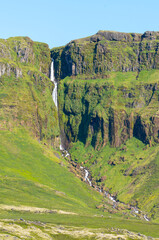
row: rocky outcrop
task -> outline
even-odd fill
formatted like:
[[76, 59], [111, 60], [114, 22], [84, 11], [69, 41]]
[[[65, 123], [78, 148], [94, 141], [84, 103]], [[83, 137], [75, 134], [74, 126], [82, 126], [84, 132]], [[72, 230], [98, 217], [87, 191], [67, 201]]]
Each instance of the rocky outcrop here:
[[48, 45], [44, 43], [34, 42], [29, 38], [27, 37], [17, 37], [13, 38], [10, 38], [6, 40], [1, 39], [0, 44], [0, 59], [8, 63], [12, 63], [12, 66], [16, 62], [23, 65], [24, 66], [29, 65], [36, 66], [37, 69], [48, 77], [49, 77], [49, 68], [51, 60], [50, 55], [50, 50]]
[[0, 63], [0, 77], [4, 75], [5, 74], [10, 77], [12, 73], [16, 78], [21, 78], [22, 76], [22, 69], [15, 66], [16, 65], [11, 65], [7, 63], [6, 64], [4, 63]]
[[107, 31], [99, 31], [98, 33], [90, 37], [82, 39], [72, 41], [65, 46], [60, 48], [56, 48], [51, 50], [51, 55], [54, 60], [55, 64], [55, 75], [57, 79], [61, 79], [67, 76], [72, 76], [81, 74], [92, 75], [96, 78], [98, 78], [98, 74], [106, 76], [107, 72], [114, 71], [128, 72], [129, 71], [137, 72], [146, 69], [159, 69], [159, 45], [158, 41], [159, 37], [159, 32], [152, 32], [148, 31], [143, 34], [130, 33], [123, 33]]
[[111, 31], [98, 31], [96, 35], [98, 36], [102, 36], [101, 40], [103, 40], [103, 38], [109, 41], [120, 41], [125, 42], [140, 41], [141, 39], [141, 34], [131, 33], [133, 34], [119, 32]]
[[159, 32], [151, 31], [146, 31], [141, 37], [142, 40], [146, 39], [147, 40], [158, 40], [159, 38]]

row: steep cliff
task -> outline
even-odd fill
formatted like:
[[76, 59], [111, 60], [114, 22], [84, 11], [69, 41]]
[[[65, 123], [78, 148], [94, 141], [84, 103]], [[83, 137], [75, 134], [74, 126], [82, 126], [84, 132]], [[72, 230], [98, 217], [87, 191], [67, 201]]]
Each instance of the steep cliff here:
[[[159, 65], [159, 56], [158, 52], [159, 42], [159, 32], [150, 32], [148, 31], [143, 34], [110, 32], [106, 31], [100, 31], [96, 34], [87, 38], [72, 41], [64, 47], [52, 49], [51, 55], [55, 63], [55, 75], [60, 81], [59, 86], [59, 96], [60, 114], [65, 116], [61, 122], [69, 142], [79, 140], [83, 142], [87, 145], [92, 144], [95, 148], [103, 146], [108, 142], [113, 146], [118, 147], [128, 139], [134, 136], [142, 141], [151, 145], [152, 141], [158, 142], [158, 108], [156, 103], [158, 102], [158, 85], [159, 75], [158, 71]], [[70, 80], [68, 77], [62, 82], [60, 79], [70, 76]]]
[[148, 212], [151, 218], [157, 219], [159, 215], [158, 206], [159, 202], [158, 173], [159, 159], [158, 155], [159, 149], [159, 91], [158, 87], [159, 81], [159, 54], [158, 50], [159, 42], [159, 32], [146, 32], [143, 34], [130, 34], [100, 31], [95, 35], [87, 38], [72, 41], [64, 47], [52, 49], [51, 54], [55, 62], [55, 74], [58, 81], [59, 117], [62, 133], [65, 133], [65, 139], [66, 147], [70, 148], [71, 158], [89, 169], [92, 176], [92, 182], [104, 190], [111, 192], [118, 200], [136, 205], [144, 211]]
[[0, 127], [2, 129], [8, 129], [12, 130], [13, 128], [22, 126], [26, 128], [41, 141], [47, 142], [53, 145], [57, 145], [59, 133], [58, 124], [58, 117], [57, 112], [52, 100], [52, 96], [53, 85], [49, 78], [49, 72], [51, 60], [50, 55], [50, 50], [47, 44], [34, 42], [28, 37], [16, 37], [14, 38], [10, 38], [6, 40], [1, 39], [0, 42], [0, 116], [1, 120]]
[[159, 70], [152, 70], [148, 71], [143, 71], [139, 73], [110, 73], [110, 77], [106, 79], [87, 80], [67, 78], [59, 83], [59, 108], [61, 116], [60, 120], [69, 142], [82, 141], [87, 146], [91, 144], [95, 149], [99, 149], [107, 144], [111, 144], [111, 146], [118, 147], [128, 139], [134, 136], [146, 144], [152, 145], [153, 142], [159, 143], [159, 129], [158, 106], [159, 93], [158, 88], [159, 74]]
[[131, 71], [135, 72], [148, 69], [159, 69], [159, 57], [158, 53], [159, 49], [159, 32], [145, 32], [144, 34], [128, 33], [124, 33], [105, 31], [99, 31], [98, 33], [90, 37], [76, 40], [72, 41], [65, 46], [59, 48], [55, 48], [51, 50], [51, 55], [55, 62], [55, 77], [61, 79], [67, 76], [83, 74], [89, 75], [93, 75], [93, 77], [97, 78], [96, 73], [103, 77], [107, 76], [107, 72], [113, 71], [117, 71], [126, 72]]

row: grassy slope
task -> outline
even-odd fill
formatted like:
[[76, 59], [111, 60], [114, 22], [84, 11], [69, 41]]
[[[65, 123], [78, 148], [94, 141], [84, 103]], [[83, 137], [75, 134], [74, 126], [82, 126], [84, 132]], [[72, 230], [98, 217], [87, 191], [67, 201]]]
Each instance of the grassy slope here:
[[[101, 201], [101, 196], [87, 185], [83, 183], [70, 172], [68, 170], [68, 164], [62, 159], [58, 159], [51, 150], [42, 145], [35, 140], [23, 129], [16, 129], [11, 132], [5, 130], [0, 132], [0, 147], [1, 151], [0, 160], [0, 194], [1, 198], [0, 203], [6, 205], [20, 206], [24, 205], [32, 207], [41, 207], [51, 209], [58, 209], [76, 213], [79, 215], [70, 215], [42, 213], [40, 214], [21, 211], [9, 211], [0, 209], [0, 219], [17, 219], [22, 218], [26, 220], [39, 221], [56, 224], [90, 228], [102, 228], [106, 229], [111, 227], [127, 229], [133, 231], [156, 237], [159, 235], [158, 226], [152, 223], [147, 223], [135, 220], [128, 220], [119, 215], [111, 215], [107, 213], [102, 213], [103, 217], [101, 217], [101, 212], [94, 207]], [[62, 160], [63, 164], [59, 164]]]
[[154, 217], [157, 222], [159, 221], [158, 200], [159, 192], [158, 181], [158, 177], [159, 155], [158, 157], [159, 147], [157, 146], [145, 149], [145, 145], [140, 141], [134, 138], [131, 139], [127, 141], [127, 143], [119, 148], [112, 148], [107, 146], [97, 152], [91, 147], [85, 148], [83, 144], [79, 142], [75, 143], [70, 152], [73, 159], [82, 163], [88, 168], [89, 168], [92, 176], [98, 183], [99, 186], [103, 186], [105, 190], [109, 190], [113, 194], [117, 195], [117, 199], [123, 202], [130, 203], [137, 206], [142, 209], [143, 212], [148, 212], [151, 217]]
[[[73, 174], [68, 172], [67, 167], [60, 166], [60, 161], [51, 151], [46, 149], [35, 140], [34, 140], [24, 131], [16, 130], [11, 133], [7, 131], [1, 131], [1, 157], [0, 165], [1, 173], [1, 203], [17, 205], [21, 204], [26, 205], [60, 209], [65, 210], [72, 210], [80, 211], [80, 208], [95, 207], [95, 200], [100, 200], [100, 196], [95, 193], [91, 195], [92, 193], [86, 185], [81, 183], [79, 179], [75, 178]], [[56, 192], [56, 191], [62, 192], [60, 193]]]

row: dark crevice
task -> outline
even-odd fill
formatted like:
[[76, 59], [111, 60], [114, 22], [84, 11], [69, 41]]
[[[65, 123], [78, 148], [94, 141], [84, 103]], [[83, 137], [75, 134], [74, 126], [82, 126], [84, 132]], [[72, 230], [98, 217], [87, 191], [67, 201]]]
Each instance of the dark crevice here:
[[134, 125], [133, 134], [133, 136], [141, 141], [146, 144], [148, 144], [148, 142], [146, 134], [145, 129], [141, 121], [141, 120], [140, 116], [138, 116]]
[[98, 132], [100, 131], [100, 119], [97, 117], [93, 119], [93, 124], [94, 134], [92, 139], [91, 144], [95, 149], [96, 146]]
[[86, 142], [88, 135], [90, 121], [91, 117], [90, 119], [90, 114], [88, 113], [89, 105], [89, 104], [86, 100], [85, 105], [86, 109], [84, 115], [82, 112], [82, 119], [80, 124], [79, 129], [78, 137], [79, 141], [84, 142], [82, 143], [86, 144]]
[[149, 105], [153, 97], [156, 90], [157, 84], [155, 84], [152, 90], [152, 94], [149, 100], [147, 105]]

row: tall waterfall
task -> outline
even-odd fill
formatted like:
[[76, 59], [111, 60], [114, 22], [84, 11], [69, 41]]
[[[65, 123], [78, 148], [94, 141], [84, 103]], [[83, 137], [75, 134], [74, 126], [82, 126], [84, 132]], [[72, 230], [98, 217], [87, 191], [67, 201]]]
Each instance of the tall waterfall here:
[[50, 78], [51, 80], [54, 84], [54, 89], [52, 94], [53, 100], [55, 104], [56, 107], [58, 107], [57, 96], [57, 82], [55, 81], [54, 72], [54, 60], [52, 60], [51, 65], [51, 71]]
[[[52, 93], [52, 97], [56, 107], [58, 108], [57, 92], [57, 83], [55, 79], [54, 72], [54, 60], [52, 59], [50, 71], [50, 79], [54, 84], [54, 88]], [[61, 141], [60, 145], [60, 149], [63, 153], [64, 156], [67, 157], [69, 156], [69, 154], [65, 148], [63, 147], [62, 142], [62, 133], [60, 136], [60, 143]]]

